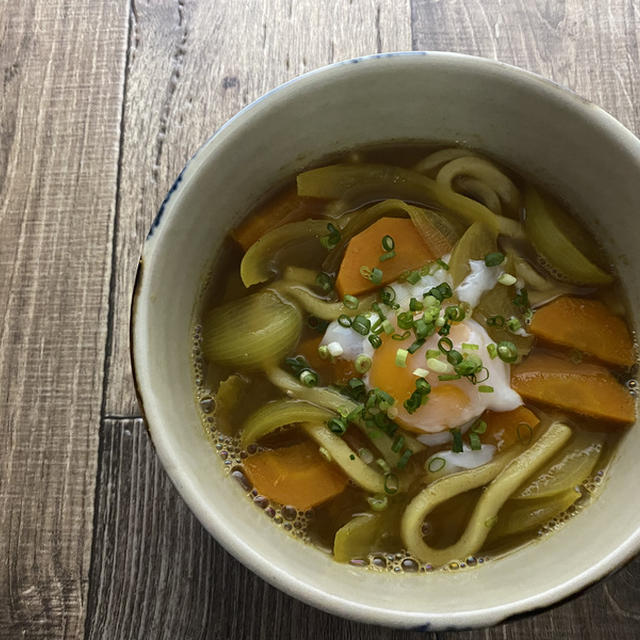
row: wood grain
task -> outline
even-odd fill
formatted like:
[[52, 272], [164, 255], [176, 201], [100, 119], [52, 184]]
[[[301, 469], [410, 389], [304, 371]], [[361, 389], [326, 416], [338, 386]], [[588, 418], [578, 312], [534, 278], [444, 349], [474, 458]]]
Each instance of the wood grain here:
[[126, 34], [125, 2], [51, 1], [22, 0], [0, 11], [0, 82], [3, 86], [0, 107], [0, 423], [0, 634], [3, 638], [31, 637], [78, 637], [82, 631], [87, 587], [107, 316]]
[[[301, 639], [345, 639], [380, 640], [424, 638], [447, 640], [558, 638], [578, 637], [630, 639], [636, 637], [640, 616], [640, 558], [606, 582], [598, 585], [577, 598], [554, 609], [488, 630], [459, 633], [419, 634], [353, 623], [313, 609], [271, 587], [232, 558], [210, 537], [184, 504], [159, 464], [141, 420], [107, 420], [101, 433], [101, 461], [98, 475], [94, 553], [90, 584], [87, 638], [156, 638]], [[526, 580], [526, 566], [522, 573], [514, 579]]]
[[106, 406], [107, 415], [136, 415], [138, 411], [131, 381], [128, 350], [128, 313], [132, 287], [141, 245], [154, 214], [171, 184], [187, 160], [216, 129], [241, 108], [275, 86], [303, 72], [335, 61], [378, 51], [409, 49], [411, 45], [409, 0], [334, 0], [327, 2], [312, 0], [222, 0], [215, 2], [184, 0], [136, 0], [133, 11], [126, 95], [119, 225], [117, 231], [117, 275], [114, 299], [114, 336], [108, 359], [108, 392]]
[[640, 8], [635, 0], [517, 0], [510, 2], [499, 0], [412, 0], [413, 49], [454, 51], [492, 58], [528, 69], [569, 87], [607, 110], [635, 133], [640, 132], [640, 84], [637, 80], [640, 67]]

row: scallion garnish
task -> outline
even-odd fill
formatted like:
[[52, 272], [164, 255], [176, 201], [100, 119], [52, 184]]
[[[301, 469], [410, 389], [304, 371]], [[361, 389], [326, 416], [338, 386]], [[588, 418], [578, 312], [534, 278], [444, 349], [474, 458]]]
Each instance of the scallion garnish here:
[[419, 270], [413, 270], [415, 271], [411, 271], [405, 276], [406, 281], [413, 285], [417, 284], [417, 283], [421, 278], [421, 274]]
[[495, 359], [497, 356], [497, 348], [496, 344], [492, 343], [491, 343], [487, 345], [487, 350], [491, 359]]
[[456, 322], [460, 322], [465, 319], [466, 313], [463, 307], [458, 305], [449, 305], [445, 310], [445, 318], [452, 321]]
[[436, 262], [441, 268], [445, 270], [449, 270], [449, 266], [447, 263], [440, 259], [437, 259]]
[[327, 226], [328, 234], [320, 238], [321, 245], [329, 250], [334, 249], [339, 243], [341, 239], [341, 235], [339, 230], [331, 223], [328, 223]]
[[432, 349], [428, 349], [426, 353], [426, 357], [427, 359], [434, 358], [439, 358], [441, 354], [441, 350]]
[[394, 440], [391, 448], [394, 453], [399, 453], [402, 449], [404, 445], [405, 440], [404, 436], [400, 435], [399, 435]]
[[419, 311], [423, 310], [424, 306], [422, 302], [419, 302], [416, 298], [412, 297], [410, 300], [409, 307], [410, 311]]
[[514, 316], [513, 316], [507, 321], [506, 325], [509, 330], [514, 333], [518, 331], [522, 326], [520, 320]]
[[359, 305], [359, 301], [357, 297], [347, 294], [343, 298], [344, 305], [349, 309], [353, 310], [357, 309]]
[[407, 330], [400, 334], [399, 333], [395, 333], [390, 337], [395, 340], [401, 341], [407, 339], [410, 335], [410, 331]]
[[395, 251], [389, 251], [389, 252], [382, 254], [379, 258], [379, 262], [384, 262], [393, 258], [397, 255]]
[[337, 320], [340, 326], [347, 328], [351, 327], [353, 322], [352, 319], [345, 314], [341, 314], [338, 318]]
[[461, 379], [461, 375], [456, 373], [457, 374], [443, 374], [438, 376], [439, 381], [452, 381]]
[[318, 354], [321, 359], [325, 360], [329, 358], [330, 356], [329, 350], [327, 346], [325, 345], [319, 345], [318, 348]]
[[452, 348], [447, 354], [447, 361], [452, 365], [456, 365], [460, 364], [463, 360], [463, 355], [458, 351]]
[[385, 319], [382, 324], [382, 328], [385, 333], [385, 334], [389, 335], [393, 333], [394, 332], [394, 328], [391, 322], [390, 321]]
[[309, 369], [305, 369], [300, 372], [299, 377], [300, 382], [308, 387], [312, 387], [317, 385], [318, 381], [318, 376], [316, 372]]
[[320, 333], [324, 333], [328, 327], [329, 321], [321, 319], [315, 316], [311, 315], [307, 319], [306, 323], [311, 329]]
[[388, 506], [388, 499], [386, 495], [376, 494], [375, 495], [367, 497], [367, 501], [373, 511], [378, 512], [384, 511]]
[[413, 452], [409, 449], [405, 449], [405, 450], [402, 455], [398, 461], [396, 465], [398, 469], [403, 469], [406, 467], [410, 457], [411, 457], [412, 453]]
[[342, 436], [346, 432], [347, 428], [347, 424], [345, 420], [341, 418], [332, 418], [326, 423], [331, 432], [337, 435]]
[[438, 342], [438, 347], [441, 353], [446, 354], [453, 349], [453, 343], [451, 339], [447, 337], [441, 337]]
[[390, 286], [386, 286], [381, 289], [379, 294], [381, 302], [389, 306], [391, 306], [394, 302], [396, 297], [396, 293], [394, 289]]
[[377, 302], [372, 303], [372, 309], [379, 317], [383, 322], [386, 318], [386, 316]]
[[382, 239], [382, 247], [384, 251], [392, 251], [395, 247], [395, 243], [393, 237], [389, 235], [385, 235]]
[[427, 367], [432, 371], [436, 373], [446, 373], [451, 371], [451, 367], [447, 363], [443, 362], [437, 358], [428, 358], [427, 361]]
[[365, 354], [360, 354], [355, 361], [355, 368], [357, 372], [363, 374], [367, 372], [371, 367], [372, 361], [370, 357]]
[[461, 347], [465, 350], [476, 350], [480, 349], [478, 344], [468, 343], [462, 343]]
[[452, 451], [456, 453], [463, 453], [463, 444], [462, 435], [459, 429], [455, 428], [450, 430], [452, 437]]
[[382, 340], [381, 339], [378, 335], [374, 334], [369, 334], [368, 339], [369, 343], [373, 346], [374, 349], [378, 349], [382, 344]]
[[517, 348], [513, 342], [507, 341], [502, 341], [497, 344], [497, 354], [500, 358], [502, 360], [507, 363], [511, 363], [515, 362], [518, 358], [518, 352]]
[[486, 432], [487, 426], [487, 425], [486, 421], [479, 419], [474, 422], [474, 423], [471, 428], [471, 431], [478, 434], [482, 434]]
[[497, 266], [501, 264], [505, 259], [505, 255], [500, 252], [493, 252], [485, 255], [484, 261], [486, 266], [491, 267]]
[[517, 281], [517, 278], [511, 274], [507, 273], [503, 273], [498, 279], [499, 283], [505, 286], [510, 286], [514, 285]]
[[413, 354], [424, 344], [425, 340], [426, 339], [422, 338], [415, 341], [409, 346], [407, 350], [409, 354]]
[[366, 316], [362, 315], [357, 315], [353, 320], [351, 324], [351, 328], [361, 335], [366, 336], [370, 332], [371, 326], [371, 322]]
[[395, 362], [396, 366], [401, 367], [406, 367], [407, 362], [407, 358], [409, 354], [408, 350], [400, 348], [398, 348], [396, 352]]
[[316, 277], [316, 284], [320, 287], [323, 292], [327, 293], [332, 290], [334, 285], [333, 278], [326, 273], [320, 272]]
[[490, 393], [494, 392], [494, 388], [492, 386], [486, 385], [479, 385], [478, 387], [478, 391], [482, 393]]
[[435, 473], [444, 469], [446, 465], [446, 460], [440, 456], [432, 457], [428, 464], [427, 470], [432, 473]]
[[504, 317], [500, 315], [495, 315], [497, 316], [492, 316], [488, 317], [486, 322], [488, 326], [503, 327], [505, 324], [505, 319]]
[[442, 336], [448, 336], [450, 332], [451, 326], [449, 322], [447, 321], [448, 322], [444, 322], [438, 331], [438, 334]]
[[371, 271], [371, 275], [370, 279], [373, 284], [381, 284], [383, 276], [383, 271], [376, 267], [374, 267]]
[[469, 433], [469, 438], [470, 448], [473, 450], [480, 450], [482, 446], [481, 443], [480, 438], [478, 434], [474, 432]]
[[384, 483], [384, 487], [386, 494], [393, 495], [398, 492], [399, 488], [399, 481], [397, 476], [393, 473], [389, 473], [385, 475]]

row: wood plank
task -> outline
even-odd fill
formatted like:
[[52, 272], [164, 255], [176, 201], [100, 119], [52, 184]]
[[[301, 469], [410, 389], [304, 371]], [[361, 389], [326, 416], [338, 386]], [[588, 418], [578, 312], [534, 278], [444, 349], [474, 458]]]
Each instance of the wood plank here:
[[87, 639], [117, 638], [123, 640], [130, 638], [224, 638], [228, 640], [326, 638], [337, 640], [357, 638], [364, 640], [434, 640], [435, 634], [409, 633], [350, 622], [309, 607], [275, 589], [253, 574], [224, 551], [191, 514], [159, 464], [141, 420], [107, 420], [101, 432], [101, 456], [98, 475], [93, 564], [90, 581]]
[[184, 164], [211, 133], [241, 108], [275, 86], [303, 72], [335, 61], [378, 51], [411, 49], [410, 0], [338, 0], [326, 3], [313, 0], [223, 0], [213, 3], [204, 1], [144, 0], [135, 3], [125, 110], [125, 128], [119, 223], [117, 231], [117, 276], [114, 300], [114, 335], [109, 357], [106, 415], [136, 415], [138, 411], [130, 374], [128, 336], [129, 303], [140, 249], [150, 223], [166, 192]]
[[412, 0], [413, 49], [453, 51], [493, 58], [531, 70], [568, 87], [607, 110], [635, 133], [640, 132], [640, 84], [637, 80], [640, 61], [640, 14], [635, 0], [568, 0], [546, 1], [516, 0], [506, 3], [501, 0], [449, 0], [445, 3], [434, 0]]
[[[101, 457], [99, 466], [94, 545], [94, 561], [90, 578], [88, 638], [179, 638], [278, 639], [319, 638], [378, 640], [422, 638], [435, 638], [436, 634], [408, 633], [350, 622], [311, 608], [271, 587], [227, 554], [203, 528], [187, 508], [156, 459], [142, 420], [107, 420], [101, 433]], [[640, 558], [605, 582], [590, 589], [579, 597], [552, 610], [489, 630], [436, 635], [443, 640], [490, 638], [522, 639], [580, 637], [630, 639], [637, 637], [640, 614]]]
[[3, 90], [0, 105], [0, 383], [0, 583], [0, 638], [58, 638], [82, 635], [88, 576], [105, 344], [127, 23], [127, 2], [80, 0], [75, 2], [22, 0], [0, 12], [0, 82]]

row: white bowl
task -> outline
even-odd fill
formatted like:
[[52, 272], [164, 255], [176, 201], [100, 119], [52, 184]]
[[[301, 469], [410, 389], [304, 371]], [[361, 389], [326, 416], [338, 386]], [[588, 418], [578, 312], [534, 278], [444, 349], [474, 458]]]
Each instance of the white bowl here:
[[205, 438], [194, 399], [190, 357], [192, 313], [203, 277], [227, 233], [269, 188], [331, 152], [376, 142], [414, 140], [453, 142], [481, 149], [507, 165], [516, 167], [570, 202], [612, 255], [628, 291], [634, 318], [640, 317], [640, 288], [634, 280], [640, 273], [640, 142], [612, 117], [573, 93], [535, 75], [492, 61], [455, 54], [418, 52], [375, 55], [332, 65], [288, 82], [242, 110], [203, 146], [177, 179], [161, 207], [144, 246], [132, 309], [133, 359], [139, 395], [157, 453], [181, 495], [202, 523], [235, 557], [272, 584], [299, 599], [337, 615], [380, 625], [426, 629], [461, 628], [495, 624], [510, 616], [552, 605], [599, 579], [630, 559], [640, 548], [640, 510], [636, 509], [635, 487], [640, 486], [640, 431], [631, 428], [615, 457], [600, 498], [558, 532], [475, 569], [407, 575], [380, 574], [334, 562], [325, 555], [285, 534], [243, 496], [241, 487], [223, 473], [223, 464]]

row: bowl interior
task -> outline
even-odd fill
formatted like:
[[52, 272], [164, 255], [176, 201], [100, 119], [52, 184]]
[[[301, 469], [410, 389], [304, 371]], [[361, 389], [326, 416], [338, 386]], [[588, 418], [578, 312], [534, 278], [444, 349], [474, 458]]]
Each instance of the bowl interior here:
[[639, 318], [640, 289], [632, 277], [640, 271], [640, 225], [636, 212], [640, 210], [640, 142], [607, 114], [571, 93], [533, 75], [494, 62], [450, 54], [396, 54], [343, 63], [307, 75], [281, 87], [241, 112], [211, 139], [192, 160], [165, 204], [145, 246], [133, 312], [133, 346], [137, 381], [152, 439], [169, 475], [200, 520], [236, 557], [280, 588], [322, 609], [369, 622], [397, 626], [463, 627], [492, 624], [512, 614], [546, 606], [604, 575], [636, 552], [639, 546], [640, 511], [628, 508], [631, 488], [640, 484], [640, 470], [634, 455], [640, 444], [639, 431], [631, 429], [615, 459], [599, 500], [552, 535], [479, 568], [419, 575], [396, 575], [367, 572], [340, 564], [284, 534], [244, 497], [235, 482], [224, 475], [222, 462], [205, 439], [193, 399], [190, 353], [192, 314], [202, 280], [226, 234], [267, 190], [312, 162], [338, 150], [379, 142], [416, 140], [462, 144], [479, 149], [536, 180], [567, 201], [605, 244], [626, 284], [633, 315]]

